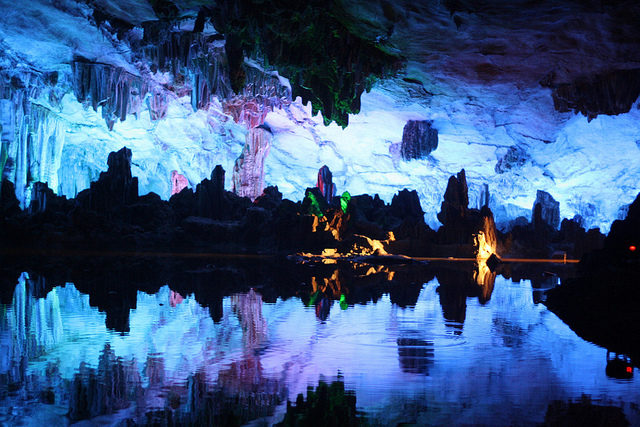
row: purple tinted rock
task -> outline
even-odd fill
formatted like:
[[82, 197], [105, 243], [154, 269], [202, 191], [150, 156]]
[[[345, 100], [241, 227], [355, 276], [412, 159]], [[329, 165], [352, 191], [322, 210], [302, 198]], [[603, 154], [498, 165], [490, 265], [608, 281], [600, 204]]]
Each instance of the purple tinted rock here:
[[316, 186], [320, 191], [327, 203], [331, 204], [331, 202], [336, 193], [336, 188], [332, 181], [332, 174], [328, 166], [324, 165], [319, 169]]
[[232, 186], [233, 192], [242, 197], [248, 197], [252, 200], [254, 200], [263, 193], [264, 185], [264, 163], [270, 149], [272, 134], [268, 127], [259, 126], [250, 130], [246, 138], [246, 142], [243, 151], [236, 161], [234, 167], [232, 178]]
[[401, 148], [402, 157], [406, 160], [424, 158], [432, 152], [437, 149], [438, 143], [438, 131], [432, 127], [432, 121], [421, 120], [421, 121], [409, 120], [404, 127]]

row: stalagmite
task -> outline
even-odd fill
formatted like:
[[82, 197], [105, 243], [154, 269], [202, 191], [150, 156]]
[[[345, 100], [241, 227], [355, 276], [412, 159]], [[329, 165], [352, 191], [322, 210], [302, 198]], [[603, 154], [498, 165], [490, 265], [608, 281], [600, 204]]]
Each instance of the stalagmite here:
[[236, 161], [233, 172], [232, 191], [241, 196], [248, 197], [253, 200], [262, 194], [264, 187], [264, 163], [270, 148], [272, 135], [270, 130], [265, 127], [258, 127], [250, 130], [246, 138], [246, 142], [241, 155]]
[[332, 180], [332, 174], [328, 166], [324, 165], [320, 169], [318, 173], [317, 184], [316, 186], [324, 197], [326, 201], [330, 204], [333, 198], [336, 194], [336, 187]]
[[[541, 225], [540, 221], [552, 227], [557, 230], [560, 223], [559, 203], [548, 193], [539, 189], [532, 209], [532, 223], [537, 226]], [[536, 209], [540, 210], [539, 218], [536, 215]]]
[[187, 178], [183, 175], [179, 173], [174, 169], [171, 173], [171, 195], [177, 194], [181, 192], [185, 188], [187, 188], [189, 184]]

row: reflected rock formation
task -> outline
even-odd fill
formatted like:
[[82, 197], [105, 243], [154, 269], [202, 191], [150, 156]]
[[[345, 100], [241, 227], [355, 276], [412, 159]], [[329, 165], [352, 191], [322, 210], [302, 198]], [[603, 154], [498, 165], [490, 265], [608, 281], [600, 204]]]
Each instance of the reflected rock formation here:
[[74, 375], [69, 402], [69, 417], [72, 422], [92, 418], [100, 415], [111, 414], [119, 410], [129, 407], [141, 393], [141, 379], [136, 366], [134, 362], [126, 363], [116, 356], [110, 345], [106, 344], [101, 353], [97, 369], [91, 368], [82, 363], [78, 373]]
[[606, 358], [607, 362], [606, 367], [606, 375], [612, 378], [628, 380], [633, 378], [633, 374], [634, 370], [631, 358], [625, 355], [621, 354], [613, 353], [607, 350]]
[[398, 355], [402, 371], [408, 373], [427, 375], [429, 374], [429, 367], [434, 363], [434, 347], [433, 342], [426, 341], [421, 339], [411, 338], [397, 338]]
[[341, 377], [329, 384], [321, 380], [315, 388], [309, 385], [306, 398], [300, 393], [296, 400], [295, 405], [287, 400], [287, 410], [284, 420], [277, 426], [357, 426], [363, 424], [364, 420], [359, 415], [356, 410], [356, 399], [355, 392], [346, 390]]
[[583, 395], [581, 399], [576, 401], [555, 401], [549, 404], [545, 417], [545, 425], [552, 426], [558, 426], [577, 425], [584, 426], [588, 425], [593, 426], [628, 426], [630, 425], [624, 413], [620, 407], [604, 405], [599, 405], [592, 402], [591, 397]]
[[262, 315], [262, 297], [252, 289], [248, 293], [242, 294], [236, 294], [231, 297], [232, 311], [237, 315], [241, 325], [243, 333], [243, 340], [245, 347], [245, 351], [252, 352], [260, 347], [263, 342], [267, 340], [267, 324]]
[[448, 321], [455, 322], [449, 325], [457, 329], [456, 333], [460, 333], [466, 317], [466, 300], [470, 297], [477, 297], [480, 304], [486, 304], [490, 299], [493, 292], [497, 272], [491, 271], [485, 262], [480, 262], [469, 265], [469, 264], [456, 269], [448, 268], [444, 268], [437, 272], [436, 276], [440, 285], [437, 289], [439, 296], [444, 318]]

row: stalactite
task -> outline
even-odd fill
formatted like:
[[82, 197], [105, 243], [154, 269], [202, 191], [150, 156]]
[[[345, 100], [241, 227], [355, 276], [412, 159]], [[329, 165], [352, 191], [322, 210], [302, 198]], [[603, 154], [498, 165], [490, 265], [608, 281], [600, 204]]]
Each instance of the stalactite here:
[[262, 194], [264, 187], [264, 162], [271, 145], [271, 131], [264, 127], [258, 127], [250, 130], [246, 138], [246, 142], [242, 153], [236, 161], [233, 172], [233, 191], [238, 195], [251, 198], [253, 200]]
[[161, 71], [170, 72], [174, 79], [174, 85], [188, 77], [191, 87], [191, 99], [194, 110], [201, 109], [206, 109], [210, 101], [210, 97], [214, 95], [222, 99], [228, 98], [232, 93], [228, 72], [224, 43], [218, 36], [205, 36], [200, 33], [186, 32], [169, 32], [163, 35], [159, 29], [150, 27], [145, 29], [145, 36], [148, 46], [143, 49], [143, 57]]
[[97, 112], [98, 105], [102, 107], [102, 115], [111, 131], [116, 120], [125, 121], [127, 114], [138, 114], [141, 110], [144, 99], [149, 87], [142, 78], [132, 74], [119, 67], [100, 63], [94, 63], [81, 59], [72, 62], [73, 74], [73, 85], [74, 93], [78, 101], [88, 104]]
[[281, 108], [291, 103], [291, 91], [290, 87], [282, 83], [278, 77], [250, 63], [245, 63], [246, 84], [240, 95], [228, 100], [224, 104], [225, 112], [231, 115], [236, 123], [243, 123], [249, 128], [253, 128], [263, 124], [267, 114], [277, 108]]
[[167, 112], [168, 102], [167, 92], [159, 88], [154, 88], [145, 98], [147, 107], [149, 111], [151, 121], [156, 121], [161, 119], [165, 117]]
[[0, 85], [0, 125], [2, 129], [1, 139], [0, 164], [2, 176], [15, 183], [16, 196], [23, 208], [29, 204], [32, 184], [39, 181], [48, 183], [51, 188], [57, 190], [59, 186], [58, 173], [61, 163], [61, 157], [65, 139], [66, 123], [47, 107], [31, 102], [31, 100], [40, 95], [39, 90], [32, 86], [43, 83], [33, 76], [25, 76], [29, 81], [17, 83], [14, 76], [8, 84]]

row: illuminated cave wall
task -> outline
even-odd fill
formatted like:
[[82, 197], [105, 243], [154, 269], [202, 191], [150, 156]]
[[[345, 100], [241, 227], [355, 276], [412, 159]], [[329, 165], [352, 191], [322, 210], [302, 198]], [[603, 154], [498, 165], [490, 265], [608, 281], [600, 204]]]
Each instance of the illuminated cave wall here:
[[[277, 185], [285, 197], [300, 201], [306, 187], [314, 185], [318, 169], [325, 164], [331, 169], [338, 192], [379, 194], [387, 202], [401, 188], [417, 189], [428, 225], [438, 228], [437, 215], [449, 176], [466, 169], [472, 207], [478, 205], [484, 183], [489, 186], [491, 208], [498, 224], [503, 226], [520, 215], [529, 218], [537, 190], [545, 190], [560, 202], [560, 216], [570, 218], [579, 213], [587, 227], [600, 227], [604, 232], [640, 190], [640, 115], [637, 100], [626, 114], [587, 116], [557, 108], [562, 96], [573, 89], [541, 84], [520, 87], [515, 81], [451, 77], [449, 69], [431, 70], [412, 57], [396, 77], [380, 79], [360, 99], [360, 113], [348, 115], [348, 126], [326, 125], [322, 114], [312, 115], [315, 105], [292, 99], [291, 84], [272, 67], [262, 68], [260, 61], [245, 59], [240, 65], [246, 79], [236, 95], [231, 89], [234, 79], [224, 54], [225, 41], [209, 23], [198, 33], [193, 33], [194, 19], [178, 20], [171, 32], [159, 34], [142, 17], [132, 29], [122, 33], [108, 21], [98, 21], [90, 6], [70, 0], [55, 3], [38, 0], [13, 8], [3, 1], [0, 19], [0, 122], [3, 131], [0, 164], [4, 176], [16, 183], [16, 192], [23, 206], [29, 202], [32, 183], [45, 180], [57, 193], [73, 197], [106, 169], [107, 154], [126, 146], [133, 151], [132, 173], [139, 177], [140, 193], [155, 192], [166, 200], [172, 193], [172, 171], [184, 176], [192, 189], [220, 163], [227, 172], [225, 188], [231, 191], [234, 167], [250, 139], [250, 129], [263, 124], [270, 130], [270, 150], [263, 160], [264, 182], [251, 176], [242, 179], [264, 185]], [[400, 147], [407, 120], [430, 120], [439, 137], [438, 148], [423, 159], [403, 160]], [[442, 29], [454, 33], [458, 24], [449, 19]], [[487, 68], [474, 68], [479, 77], [486, 77]], [[502, 44], [505, 34], [494, 35]], [[436, 11], [446, 18], [448, 10]]]

